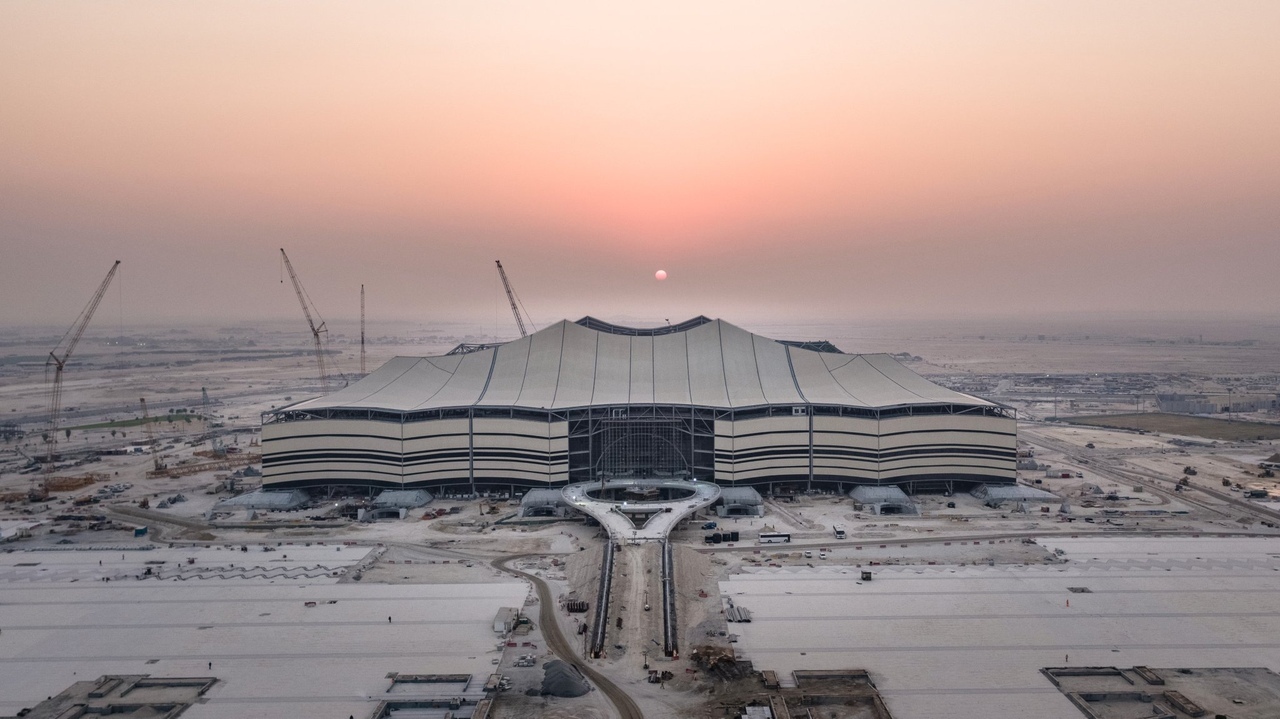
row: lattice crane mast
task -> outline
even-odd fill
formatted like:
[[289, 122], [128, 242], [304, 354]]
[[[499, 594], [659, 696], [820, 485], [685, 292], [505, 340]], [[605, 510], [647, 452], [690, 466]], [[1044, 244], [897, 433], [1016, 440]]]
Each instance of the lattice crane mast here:
[[[494, 260], [506, 294], [521, 337], [526, 337], [528, 333], [521, 311], [524, 307], [522, 302], [518, 298], [513, 289], [508, 279], [504, 269], [500, 261]], [[524, 316], [528, 316], [527, 308], [525, 309]], [[529, 326], [534, 326], [530, 317]]]
[[[51, 387], [50, 413], [47, 445], [47, 454], [44, 472], [46, 478], [52, 472], [56, 454], [57, 437], [61, 415], [61, 401], [65, 367], [72, 355], [117, 271], [121, 262], [117, 259], [96, 291], [73, 325], [50, 353], [45, 365], [46, 378], [51, 368], [53, 372]], [[47, 481], [45, 489], [47, 494]]]
[[[284, 249], [281, 248], [283, 263], [289, 275], [313, 337], [317, 365], [322, 394], [327, 394], [329, 390], [328, 383], [328, 375], [326, 369], [324, 343], [320, 335], [324, 334], [327, 338], [327, 329], [322, 316], [319, 326], [314, 322], [311, 309], [315, 306], [311, 302], [295, 272]], [[318, 309], [315, 316], [319, 316]]]
[[140, 398], [140, 403], [142, 411], [142, 419], [151, 453], [155, 472], [159, 472], [166, 467], [161, 463], [158, 453], [158, 443], [155, 437], [154, 431], [145, 398]]
[[359, 370], [362, 376], [366, 373], [365, 324], [365, 289], [362, 283], [360, 294], [360, 349]]

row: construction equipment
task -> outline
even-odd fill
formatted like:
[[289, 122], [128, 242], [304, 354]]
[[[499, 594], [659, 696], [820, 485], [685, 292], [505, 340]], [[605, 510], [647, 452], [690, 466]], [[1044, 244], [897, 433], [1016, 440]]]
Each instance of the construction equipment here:
[[33, 498], [47, 497], [47, 480], [54, 467], [61, 410], [61, 399], [65, 368], [98, 306], [116, 273], [121, 261], [117, 259], [96, 291], [73, 325], [50, 353], [45, 365], [46, 378], [51, 367], [53, 371], [51, 391], [49, 429], [46, 440], [47, 444], [47, 457], [43, 468], [44, 482], [38, 492], [34, 488], [30, 493]]
[[[321, 337], [323, 333], [327, 340], [327, 329], [322, 316], [318, 326], [313, 319], [312, 312], [314, 305], [310, 300], [295, 272], [284, 249], [280, 248], [282, 258], [289, 275], [313, 337], [318, 373], [322, 394], [328, 394], [328, 377], [325, 360], [325, 343]], [[318, 309], [315, 314], [320, 317]]]
[[362, 376], [366, 373], [365, 325], [365, 289], [362, 283], [360, 291], [360, 349], [359, 370]]
[[157, 449], [157, 441], [155, 437], [151, 419], [146, 404], [145, 398], [140, 398], [140, 402], [142, 411], [142, 419], [151, 453], [155, 472], [160, 472], [165, 469], [165, 465], [161, 464]]
[[[205, 462], [194, 462], [183, 464], [166, 465], [164, 469], [148, 471], [146, 477], [151, 478], [163, 477], [178, 478], [206, 472], [229, 471], [237, 467], [256, 464], [261, 462], [261, 455], [256, 453], [247, 453], [236, 455], [228, 455], [222, 458], [213, 458]], [[209, 458], [213, 453], [197, 453], [197, 456]]]
[[212, 424], [210, 420], [210, 399], [208, 395], [207, 388], [201, 387], [202, 399], [202, 414], [204, 422], [205, 432], [205, 436], [209, 438], [213, 452], [216, 456], [225, 456], [226, 453], [222, 438], [214, 434], [212, 430]]
[[[494, 260], [505, 291], [521, 337], [529, 336], [525, 324], [524, 317], [528, 318], [528, 313], [514, 291], [508, 279], [504, 269], [500, 261]], [[533, 323], [530, 317], [528, 326], [533, 327]], [[525, 310], [522, 318], [521, 310]]]

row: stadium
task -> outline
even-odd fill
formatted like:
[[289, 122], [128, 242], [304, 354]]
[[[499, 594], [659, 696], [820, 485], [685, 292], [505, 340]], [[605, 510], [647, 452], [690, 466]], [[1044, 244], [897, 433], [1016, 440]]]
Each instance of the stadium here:
[[396, 357], [357, 382], [334, 393], [263, 414], [263, 486], [269, 489], [335, 486], [467, 492], [508, 491], [606, 479], [675, 478], [757, 487], [770, 493], [892, 484], [912, 493], [1015, 482], [1016, 418], [1009, 407], [942, 387], [919, 376], [887, 354], [845, 354], [827, 342], [780, 341], [754, 334], [724, 321], [701, 317], [658, 328], [628, 328], [586, 317], [576, 322], [562, 321], [520, 339], [496, 345], [462, 345], [439, 357]]

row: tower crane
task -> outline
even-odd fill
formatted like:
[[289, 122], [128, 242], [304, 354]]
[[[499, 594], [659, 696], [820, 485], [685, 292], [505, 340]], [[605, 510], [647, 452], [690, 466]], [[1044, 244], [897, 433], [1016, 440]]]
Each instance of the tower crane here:
[[47, 497], [47, 478], [52, 471], [56, 455], [57, 436], [61, 417], [61, 401], [64, 373], [66, 366], [117, 271], [121, 262], [117, 259], [96, 291], [73, 325], [50, 353], [45, 365], [46, 378], [51, 368], [53, 372], [51, 387], [50, 412], [46, 460], [44, 468], [45, 484], [42, 490]]
[[[528, 313], [514, 291], [508, 279], [504, 269], [500, 261], [494, 260], [505, 291], [521, 337], [525, 337], [529, 334], [526, 328], [524, 319], [520, 310], [524, 310], [524, 316], [528, 318]], [[530, 317], [528, 326], [533, 327], [532, 319]]]
[[[283, 263], [287, 270], [313, 337], [317, 365], [322, 394], [328, 394], [328, 375], [326, 369], [324, 343], [320, 335], [324, 334], [327, 338], [327, 329], [322, 316], [318, 327], [313, 319], [311, 310], [315, 306], [311, 302], [295, 272], [284, 249], [280, 248]], [[318, 309], [315, 316], [319, 317]]]
[[155, 437], [145, 398], [140, 398], [140, 402], [142, 411], [142, 418], [154, 466], [154, 470], [159, 473], [166, 466], [162, 464], [157, 453], [157, 441]]
[[210, 440], [212, 451], [217, 458], [226, 454], [222, 439], [213, 432], [212, 428], [215, 424], [211, 421], [210, 406], [211, 402], [206, 387], [201, 387], [202, 401], [202, 415], [204, 424], [205, 434]]
[[362, 283], [360, 293], [360, 350], [359, 369], [362, 376], [366, 373], [365, 327], [365, 289]]

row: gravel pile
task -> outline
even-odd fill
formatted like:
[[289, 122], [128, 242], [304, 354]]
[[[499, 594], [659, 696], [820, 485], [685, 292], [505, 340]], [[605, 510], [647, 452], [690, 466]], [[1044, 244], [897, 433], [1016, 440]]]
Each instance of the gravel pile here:
[[544, 675], [541, 694], [559, 697], [576, 697], [581, 696], [589, 692], [590, 686], [577, 669], [565, 662], [557, 659], [547, 662], [544, 666]]

